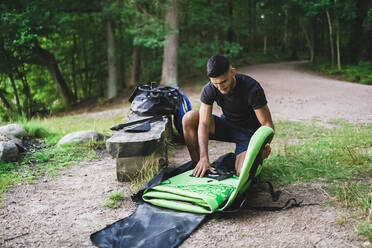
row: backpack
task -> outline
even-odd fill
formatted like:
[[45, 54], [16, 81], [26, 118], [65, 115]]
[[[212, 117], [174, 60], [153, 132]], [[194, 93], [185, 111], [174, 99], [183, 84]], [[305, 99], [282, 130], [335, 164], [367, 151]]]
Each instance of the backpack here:
[[172, 87], [158, 86], [156, 82], [152, 82], [149, 84], [143, 84], [137, 87], [136, 88], [129, 99], [129, 102], [131, 102], [131, 110], [136, 114], [142, 116], [147, 116], [164, 115], [175, 114], [179, 109], [180, 103], [182, 97], [177, 89]]
[[187, 111], [191, 110], [191, 105], [189, 100], [186, 95], [178, 90], [180, 88], [176, 87], [158, 86], [158, 82], [151, 82], [150, 84], [146, 84], [146, 83], [136, 87], [136, 88], [130, 97], [128, 102], [131, 102], [131, 110], [136, 114], [142, 116], [149, 116], [170, 115], [170, 114], [174, 115], [173, 121], [174, 125], [181, 136], [183, 136], [182, 125], [182, 118]]

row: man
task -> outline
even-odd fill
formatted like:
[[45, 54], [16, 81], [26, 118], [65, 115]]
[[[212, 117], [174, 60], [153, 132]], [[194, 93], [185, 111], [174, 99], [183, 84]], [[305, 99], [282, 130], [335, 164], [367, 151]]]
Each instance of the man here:
[[[231, 66], [229, 61], [225, 56], [216, 55], [209, 58], [207, 65], [207, 75], [210, 80], [204, 87], [201, 94], [201, 103], [200, 110], [193, 110], [186, 113], [182, 120], [184, 137], [188, 149], [192, 160], [196, 166], [192, 174], [197, 177], [203, 177], [208, 170], [215, 174], [217, 172], [212, 169], [208, 154], [208, 138], [216, 140], [236, 143], [235, 153], [236, 157], [235, 167], [237, 175], [239, 176], [244, 160], [249, 141], [254, 132], [262, 125], [268, 126], [274, 129], [270, 111], [267, 105], [265, 94], [259, 83], [252, 78], [246, 75], [236, 73], [236, 69]], [[214, 101], [221, 107], [223, 114], [220, 118], [212, 114], [212, 110]], [[263, 150], [263, 159], [268, 157], [271, 151], [270, 144]]]

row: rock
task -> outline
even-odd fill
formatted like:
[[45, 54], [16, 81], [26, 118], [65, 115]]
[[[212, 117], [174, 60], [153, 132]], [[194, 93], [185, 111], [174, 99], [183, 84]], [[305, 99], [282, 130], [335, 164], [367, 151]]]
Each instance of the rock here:
[[0, 141], [12, 142], [13, 143], [17, 145], [19, 150], [19, 152], [21, 152], [26, 151], [25, 146], [24, 148], [23, 143], [21, 139], [14, 137], [16, 136], [10, 135], [0, 134]]
[[21, 139], [27, 137], [28, 135], [26, 131], [21, 125], [17, 124], [7, 124], [9, 125], [1, 126], [0, 129], [0, 134], [9, 135], [11, 135]]
[[104, 138], [106, 137], [102, 134], [97, 132], [91, 131], [78, 131], [66, 135], [58, 142], [57, 146], [64, 144], [75, 142], [81, 143], [89, 141], [98, 141], [106, 139]]
[[0, 159], [6, 162], [12, 162], [17, 160], [18, 158], [18, 149], [17, 145], [12, 142], [0, 141]]

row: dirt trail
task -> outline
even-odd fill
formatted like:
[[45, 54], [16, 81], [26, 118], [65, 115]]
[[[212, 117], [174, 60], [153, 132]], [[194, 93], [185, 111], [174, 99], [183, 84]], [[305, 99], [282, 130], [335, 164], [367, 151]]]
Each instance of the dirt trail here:
[[[115, 178], [115, 161], [106, 154], [96, 161], [86, 161], [75, 166], [61, 170], [60, 175], [53, 179], [46, 177], [39, 180], [37, 184], [19, 186], [12, 191], [2, 195], [7, 199], [1, 203], [4, 207], [0, 212], [0, 247], [92, 247], [89, 237], [90, 234], [114, 222], [131, 214], [136, 207], [130, 200], [129, 183], [118, 183]], [[204, 224], [183, 243], [180, 247], [362, 247], [364, 240], [355, 233], [356, 217], [344, 209], [327, 205], [316, 205], [279, 212], [258, 212], [246, 210], [238, 214], [210, 221]], [[259, 80], [264, 87], [274, 119], [306, 120], [316, 118], [322, 120], [328, 120], [336, 118], [343, 118], [353, 122], [372, 122], [372, 87], [342, 82], [306, 72], [300, 69], [301, 62], [288, 62], [244, 67], [239, 70]], [[306, 202], [322, 202], [329, 197], [320, 184], [304, 185], [300, 184], [286, 187], [282, 196], [283, 202], [290, 197], [295, 197]], [[101, 206], [108, 196], [120, 190], [124, 190], [125, 199], [117, 210]], [[185, 146], [178, 145], [169, 155], [171, 164], [177, 165], [189, 160]], [[217, 143], [212, 141], [210, 147], [212, 159], [226, 152], [233, 150], [233, 144]], [[269, 197], [261, 192], [251, 202], [262, 202]], [[118, 111], [114, 110], [88, 115], [111, 115]], [[198, 104], [198, 94], [191, 97], [194, 104]]]

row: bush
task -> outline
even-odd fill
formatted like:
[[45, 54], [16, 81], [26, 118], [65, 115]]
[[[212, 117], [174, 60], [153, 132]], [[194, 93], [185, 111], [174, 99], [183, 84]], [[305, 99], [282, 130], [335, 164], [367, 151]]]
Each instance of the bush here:
[[347, 79], [354, 82], [359, 82], [365, 84], [372, 85], [372, 63], [369, 61], [358, 61], [360, 62], [356, 65], [347, 65], [343, 71], [346, 75]]
[[347, 80], [353, 82], [361, 83], [363, 84], [372, 85], [372, 62], [368, 61], [359, 61], [358, 64], [354, 64], [344, 65], [342, 70], [338, 70], [337, 67], [333, 67], [328, 63], [321, 62], [314, 64], [309, 65], [309, 68], [314, 70], [318, 70], [330, 75], [335, 75], [343, 77]]

